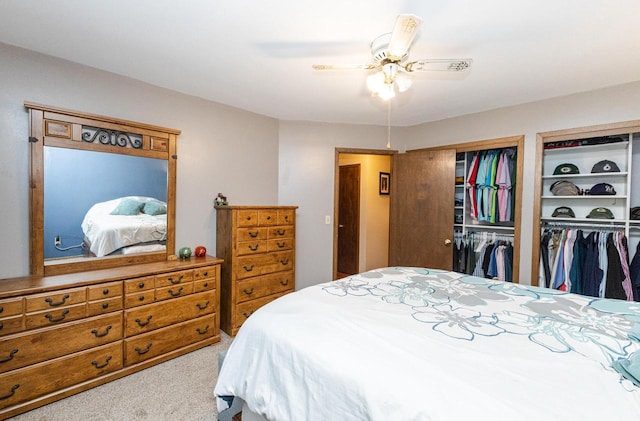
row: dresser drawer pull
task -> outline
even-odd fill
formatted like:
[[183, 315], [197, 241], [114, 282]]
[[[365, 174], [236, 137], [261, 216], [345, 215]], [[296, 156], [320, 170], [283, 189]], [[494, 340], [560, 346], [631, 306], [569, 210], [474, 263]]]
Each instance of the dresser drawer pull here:
[[241, 313], [243, 314], [245, 318], [247, 318], [253, 314], [254, 310], [251, 310], [248, 314], [245, 312]]
[[270, 220], [271, 218], [271, 216], [267, 216], [267, 220]]
[[169, 277], [168, 279], [172, 284], [176, 284], [180, 283], [184, 275], [180, 275], [177, 279], [172, 278], [174, 277]]
[[144, 301], [145, 297], [143, 295], [138, 298], [139, 300], [140, 301]]
[[254, 246], [250, 245], [248, 246], [251, 251], [257, 251], [259, 247], [259, 244], [257, 244]]
[[0, 330], [2, 330], [4, 326], [2, 322], [0, 322]]
[[287, 265], [289, 261], [289, 259], [287, 258], [285, 259], [280, 259], [280, 263], [283, 265]]
[[251, 216], [247, 216], [246, 220], [247, 218], [247, 221], [249, 221], [253, 218]]
[[205, 288], [209, 286], [208, 282], [205, 282], [203, 285]]
[[204, 271], [206, 272], [203, 272], [203, 276], [206, 276], [204, 277], [208, 276], [208, 271]]
[[102, 306], [103, 309], [107, 309], [109, 305], [108, 303], [103, 303]]
[[16, 384], [12, 386], [11, 391], [7, 394], [0, 396], [0, 400], [3, 400], [9, 398], [13, 396], [15, 392], [15, 390], [19, 388], [19, 384]]
[[253, 263], [250, 267], [248, 267], [245, 265], [243, 265], [243, 269], [248, 272], [252, 271], [254, 267]]
[[0, 312], [1, 314], [4, 310], [3, 306], [0, 306]]
[[144, 282], [140, 282], [138, 285], [139, 288], [144, 288], [145, 284]]
[[256, 232], [248, 232], [248, 233], [251, 238], [255, 238], [259, 235], [259, 231], [254, 231]]
[[287, 242], [276, 242], [276, 245], [280, 248], [281, 248], [285, 247], [286, 243]]
[[103, 295], [105, 295], [109, 294], [109, 289], [107, 288], [106, 287], [103, 291]]
[[147, 318], [146, 322], [139, 321], [141, 320], [139, 319], [135, 319], [135, 322], [141, 327], [147, 326], [149, 324], [152, 317], [152, 315], [149, 315]]
[[199, 310], [203, 310], [206, 309], [209, 305], [209, 301], [208, 299], [204, 305], [202, 305], [199, 303], [196, 304], [196, 306], [197, 306]]
[[92, 361], [92, 365], [93, 365], [97, 368], [95, 369], [100, 369], [106, 367], [109, 363], [109, 362], [112, 358], [112, 356], [108, 356], [105, 361], [105, 363], [100, 365], [96, 360]]
[[275, 232], [279, 235], [284, 235], [286, 232], [287, 231], [283, 229], [279, 229]]
[[104, 333], [97, 333], [99, 332], [95, 329], [94, 329], [90, 332], [92, 333], [97, 337], [103, 337], [107, 335], [112, 327], [111, 325], [107, 325]]
[[67, 309], [62, 312], [61, 316], [56, 318], [50, 314], [49, 313], [45, 314], [45, 318], [46, 318], [52, 323], [58, 322], [64, 320], [66, 316], [69, 312], [69, 310]]
[[135, 348], [135, 351], [140, 355], [142, 355], [148, 352], [149, 352], [150, 349], [152, 345], [152, 343], [149, 343], [144, 350], [143, 350], [138, 347]]
[[12, 349], [14, 350], [10, 351], [9, 356], [0, 360], [0, 363], [8, 362], [8, 361], [12, 360], [15, 354], [18, 353], [18, 349]]
[[289, 282], [289, 280], [287, 279], [283, 280], [280, 280], [280, 284], [283, 286], [287, 286]]
[[70, 298], [69, 294], [65, 294], [62, 298], [62, 300], [58, 302], [53, 302], [52, 298], [46, 298], [45, 301], [46, 302], [51, 306], [54, 307], [59, 306], [65, 304], [66, 300]]
[[171, 296], [175, 297], [179, 296], [182, 292], [184, 288], [185, 287], [180, 287], [175, 293], [173, 290], [169, 289], [168, 292]]
[[197, 333], [202, 334], [200, 335], [205, 334], [206, 334], [209, 328], [209, 325], [206, 325], [204, 329], [196, 328]]
[[254, 287], [250, 287], [252, 288], [249, 290], [245, 288], [244, 290], [243, 288], [243, 292], [247, 295], [251, 295], [253, 292], [254, 291]]

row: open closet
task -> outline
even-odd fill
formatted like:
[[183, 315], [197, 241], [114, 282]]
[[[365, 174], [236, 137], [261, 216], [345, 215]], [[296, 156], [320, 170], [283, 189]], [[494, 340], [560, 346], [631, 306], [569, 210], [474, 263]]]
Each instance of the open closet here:
[[640, 240], [640, 183], [634, 181], [634, 174], [640, 173], [640, 120], [622, 123], [596, 126], [551, 132], [540, 133], [537, 140], [532, 269], [531, 284], [596, 297], [640, 300], [640, 255], [636, 256]]
[[522, 178], [523, 136], [510, 137], [410, 151], [394, 156], [392, 175], [389, 258], [390, 265], [417, 266], [456, 271], [491, 278], [517, 282], [519, 270], [519, 239]]

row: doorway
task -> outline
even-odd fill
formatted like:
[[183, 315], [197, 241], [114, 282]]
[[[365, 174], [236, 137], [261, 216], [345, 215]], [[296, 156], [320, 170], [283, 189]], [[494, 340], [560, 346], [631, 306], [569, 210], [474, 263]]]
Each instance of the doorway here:
[[[369, 150], [336, 148], [334, 203], [334, 248], [333, 271], [334, 279], [388, 265], [389, 237], [389, 211], [390, 197], [388, 189], [380, 189], [380, 174], [391, 174], [392, 156], [397, 152], [385, 150]], [[388, 178], [383, 179], [388, 182]]]

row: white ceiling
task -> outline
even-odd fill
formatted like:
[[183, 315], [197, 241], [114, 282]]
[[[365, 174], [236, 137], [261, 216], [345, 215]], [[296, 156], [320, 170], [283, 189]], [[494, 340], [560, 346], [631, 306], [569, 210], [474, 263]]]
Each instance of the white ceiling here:
[[378, 98], [370, 97], [365, 86], [366, 70], [320, 72], [311, 70], [312, 64], [341, 64], [370, 63], [369, 44], [375, 37], [391, 30], [398, 13], [414, 13], [424, 20], [410, 53], [410, 59], [472, 57], [474, 66], [464, 76], [438, 73], [413, 73], [413, 87], [393, 100], [392, 125], [404, 126], [640, 80], [640, 0], [311, 0], [102, 0], [0, 0], [0, 41], [148, 82], [152, 84], [279, 119], [386, 125], [386, 105]]

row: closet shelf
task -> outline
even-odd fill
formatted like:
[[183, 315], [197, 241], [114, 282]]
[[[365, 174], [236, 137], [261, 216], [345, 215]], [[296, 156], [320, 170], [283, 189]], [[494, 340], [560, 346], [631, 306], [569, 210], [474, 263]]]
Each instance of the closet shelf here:
[[544, 149], [545, 156], [552, 155], [563, 155], [561, 154], [572, 155], [578, 151], [591, 153], [593, 152], [604, 151], [608, 152], [612, 150], [623, 150], [628, 148], [629, 142], [627, 141], [623, 141], [619, 142], [615, 142], [593, 145], [584, 145], [561, 148]]
[[589, 173], [579, 174], [557, 175], [550, 175], [542, 176], [543, 179], [560, 179], [583, 178], [605, 178], [626, 177], [629, 173], [625, 171], [623, 172], [601, 173]]
[[627, 199], [627, 195], [579, 195], [557, 196], [552, 195], [550, 196], [542, 196], [542, 199], [574, 199], [583, 200], [587, 199], [591, 200], [620, 199]]
[[514, 226], [489, 225], [489, 224], [485, 225], [479, 224], [464, 224], [463, 226], [468, 229], [474, 229], [495, 230], [514, 230]]
[[587, 218], [571, 218], [549, 217], [541, 217], [542, 221], [547, 222], [568, 223], [580, 223], [584, 225], [594, 225], [592, 224], [601, 225], [623, 225], [627, 222], [623, 219], [609, 219]]

